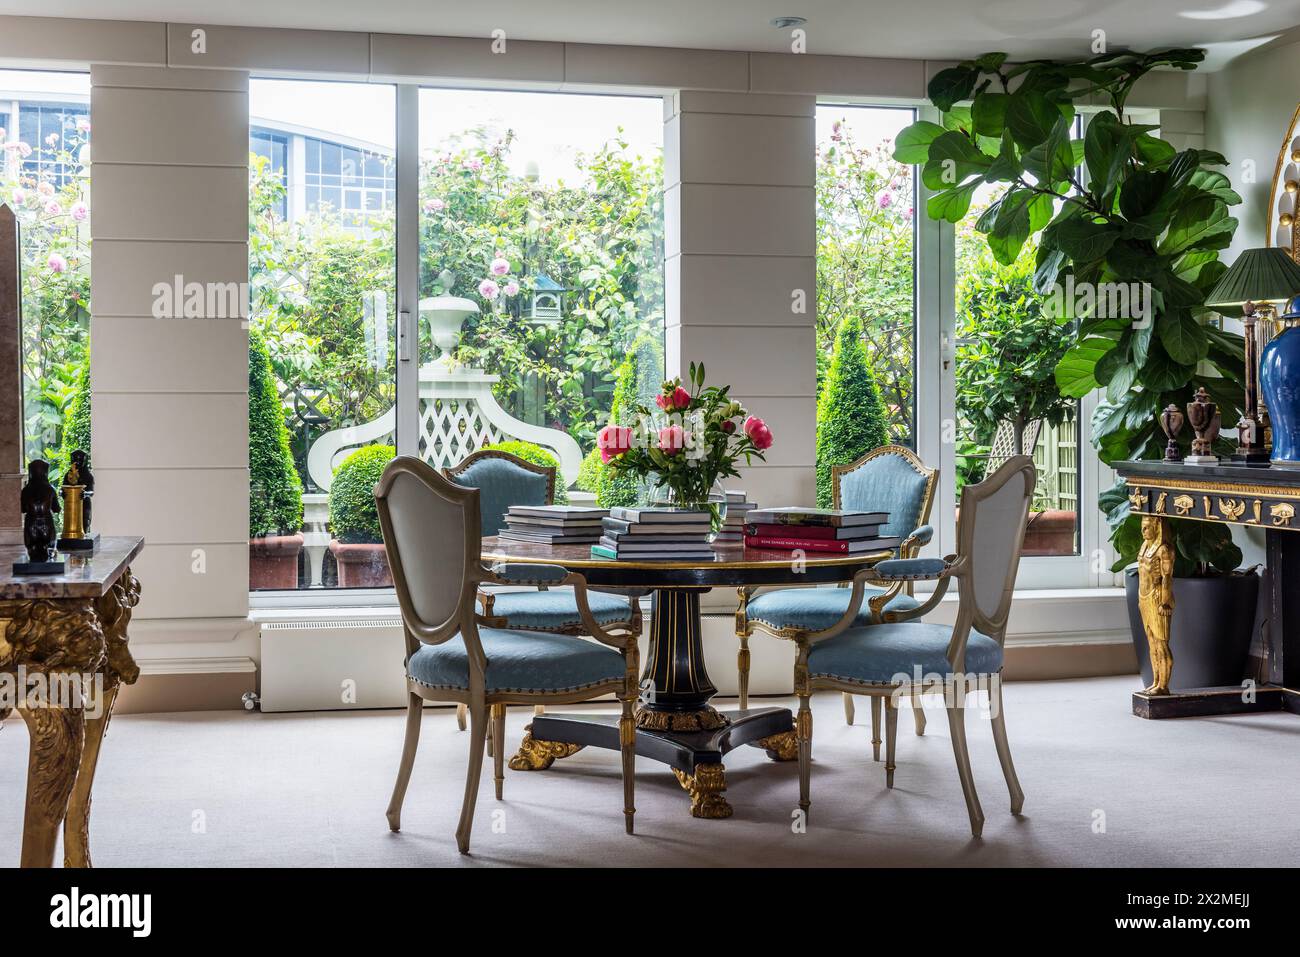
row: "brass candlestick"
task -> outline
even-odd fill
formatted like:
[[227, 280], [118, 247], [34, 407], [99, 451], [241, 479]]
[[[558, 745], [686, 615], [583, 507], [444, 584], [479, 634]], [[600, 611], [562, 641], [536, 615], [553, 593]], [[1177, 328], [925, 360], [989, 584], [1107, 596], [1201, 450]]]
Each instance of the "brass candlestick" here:
[[63, 540], [80, 540], [85, 537], [84, 520], [84, 486], [78, 485], [63, 485], [61, 490], [64, 504], [63, 515]]
[[1243, 305], [1243, 322], [1245, 393], [1244, 411], [1236, 426], [1238, 430], [1238, 447], [1231, 457], [1232, 461], [1248, 463], [1268, 463], [1270, 456], [1267, 414], [1258, 385], [1259, 375], [1260, 334], [1266, 327], [1263, 323], [1275, 317], [1275, 309], [1268, 303], [1257, 304], [1249, 301]]

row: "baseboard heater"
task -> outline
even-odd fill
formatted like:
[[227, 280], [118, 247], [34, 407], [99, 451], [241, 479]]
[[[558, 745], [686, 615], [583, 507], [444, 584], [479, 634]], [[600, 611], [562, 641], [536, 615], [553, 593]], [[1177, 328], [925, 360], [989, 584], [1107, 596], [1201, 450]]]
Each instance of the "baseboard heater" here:
[[402, 663], [406, 654], [400, 616], [329, 618], [262, 622], [260, 631], [261, 649], [259, 704], [263, 712], [342, 710], [405, 707], [406, 699]]

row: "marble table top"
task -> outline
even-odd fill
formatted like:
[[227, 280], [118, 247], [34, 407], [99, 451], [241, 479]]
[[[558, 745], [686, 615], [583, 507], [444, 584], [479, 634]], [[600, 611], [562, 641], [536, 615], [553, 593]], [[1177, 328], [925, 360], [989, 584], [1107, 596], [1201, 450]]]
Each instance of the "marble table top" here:
[[144, 546], [144, 539], [136, 536], [103, 537], [94, 553], [63, 552], [59, 555], [66, 563], [66, 572], [56, 575], [15, 576], [12, 571], [14, 562], [26, 562], [29, 556], [21, 545], [0, 546], [0, 600], [60, 599], [65, 598], [97, 598], [105, 594]]

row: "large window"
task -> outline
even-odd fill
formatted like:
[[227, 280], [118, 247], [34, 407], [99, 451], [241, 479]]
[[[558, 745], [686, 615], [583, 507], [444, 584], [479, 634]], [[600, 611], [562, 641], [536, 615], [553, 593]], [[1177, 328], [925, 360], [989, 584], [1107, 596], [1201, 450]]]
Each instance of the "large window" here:
[[20, 229], [23, 416], [26, 459], [43, 458], [51, 463], [54, 474], [61, 474], [72, 448], [90, 449], [89, 332], [90, 304], [90, 256], [89, 77], [83, 74], [0, 71], [0, 201], [13, 209]]

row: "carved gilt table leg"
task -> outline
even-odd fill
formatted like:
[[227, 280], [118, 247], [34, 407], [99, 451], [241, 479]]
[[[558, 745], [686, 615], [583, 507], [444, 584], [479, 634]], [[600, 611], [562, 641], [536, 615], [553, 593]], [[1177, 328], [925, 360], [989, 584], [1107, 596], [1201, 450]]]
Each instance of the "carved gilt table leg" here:
[[128, 568], [116, 584], [96, 603], [96, 611], [105, 638], [107, 662], [103, 672], [103, 692], [97, 713], [86, 721], [85, 743], [75, 784], [68, 807], [64, 828], [64, 867], [92, 867], [89, 846], [89, 818], [92, 788], [103, 737], [107, 729], [120, 685], [134, 683], [138, 677], [139, 669], [127, 647], [127, 631], [133, 608], [139, 601], [140, 585]]
[[676, 768], [672, 769], [682, 787], [689, 793], [691, 800], [691, 815], [696, 818], [717, 819], [730, 818], [733, 813], [733, 809], [722, 794], [726, 790], [724, 765], [720, 764], [701, 764], [696, 766], [694, 774], [688, 774]]
[[83, 709], [77, 708], [43, 707], [31, 708], [19, 707], [19, 711], [27, 726], [31, 741], [30, 746], [23, 838], [20, 863], [22, 867], [53, 867], [58, 829], [63, 822], [76, 777], [84, 738]]
[[531, 723], [525, 727], [525, 734], [517, 753], [509, 760], [508, 765], [511, 770], [522, 771], [544, 770], [550, 767], [555, 760], [571, 756], [582, 749], [583, 745], [533, 739]]
[[1153, 676], [1152, 684], [1145, 689], [1148, 695], [1168, 695], [1173, 662], [1169, 644], [1173, 602], [1173, 547], [1168, 521], [1161, 516], [1145, 515], [1142, 519], [1142, 544], [1138, 556], [1139, 607], [1148, 643]]

